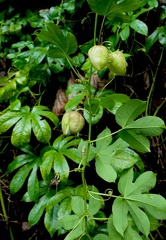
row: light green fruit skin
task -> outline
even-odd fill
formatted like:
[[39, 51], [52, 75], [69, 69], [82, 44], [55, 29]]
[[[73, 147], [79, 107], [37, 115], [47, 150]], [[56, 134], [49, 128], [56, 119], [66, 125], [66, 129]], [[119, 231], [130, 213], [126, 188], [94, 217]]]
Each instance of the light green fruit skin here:
[[124, 55], [121, 51], [117, 50], [118, 51], [112, 52], [109, 54], [108, 64], [107, 65], [110, 70], [117, 75], [124, 76], [126, 73], [127, 63]]
[[109, 51], [108, 50], [105, 46], [100, 45], [97, 45], [93, 46], [93, 47], [89, 49], [88, 54], [90, 61], [93, 67], [98, 71], [99, 71], [104, 68], [107, 64], [109, 55]]
[[75, 111], [71, 111], [67, 112], [63, 115], [62, 120], [62, 131], [64, 135], [76, 134], [77, 133], [81, 131], [85, 124], [85, 121], [83, 117], [79, 112]]

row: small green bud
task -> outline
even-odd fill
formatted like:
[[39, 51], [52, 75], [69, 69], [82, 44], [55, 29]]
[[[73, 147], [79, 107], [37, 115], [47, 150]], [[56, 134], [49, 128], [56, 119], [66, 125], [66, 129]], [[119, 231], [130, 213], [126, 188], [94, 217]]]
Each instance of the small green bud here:
[[118, 50], [114, 52], [110, 52], [109, 55], [108, 63], [107, 65], [110, 70], [117, 75], [124, 76], [126, 74], [126, 70], [127, 64], [124, 54], [120, 51]]
[[68, 112], [67, 112], [63, 115], [62, 120], [62, 131], [64, 135], [75, 134], [81, 131], [85, 124], [85, 121], [83, 117], [79, 112], [75, 111], [70, 111]]
[[91, 47], [88, 52], [88, 55], [91, 63], [94, 68], [98, 71], [99, 71], [104, 68], [107, 64], [109, 55], [109, 51], [108, 50], [105, 46], [100, 45], [96, 45], [92, 47]]

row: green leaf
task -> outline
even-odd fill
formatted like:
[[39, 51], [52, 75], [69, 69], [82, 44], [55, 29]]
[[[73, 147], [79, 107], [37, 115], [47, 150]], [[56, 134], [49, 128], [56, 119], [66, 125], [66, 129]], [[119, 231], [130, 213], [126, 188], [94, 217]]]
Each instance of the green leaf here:
[[68, 215], [64, 216], [63, 220], [62, 218], [60, 222], [65, 230], [69, 230], [75, 228], [77, 226], [80, 221], [80, 216], [76, 215], [72, 214], [74, 215]]
[[39, 202], [34, 205], [30, 212], [28, 216], [28, 221], [30, 225], [31, 226], [35, 225], [40, 219], [45, 209], [47, 203], [50, 197], [49, 195], [46, 195], [42, 196], [39, 200]]
[[117, 231], [122, 235], [126, 236], [124, 234], [125, 230], [124, 223], [119, 224], [118, 220], [118, 216], [116, 216], [117, 212], [119, 213], [124, 210], [124, 203], [125, 205], [125, 210], [129, 212], [135, 224], [139, 230], [147, 238], [150, 232], [150, 219], [149, 215], [157, 219], [166, 219], [166, 200], [162, 196], [155, 194], [147, 193], [155, 186], [156, 180], [155, 174], [151, 171], [145, 172], [142, 174], [133, 182], [134, 173], [132, 168], [123, 172], [119, 180], [118, 187], [119, 192], [122, 194], [121, 197], [116, 199], [113, 204], [113, 210], [114, 208], [113, 215], [113, 219], [117, 219], [113, 223]]
[[146, 53], [148, 53], [150, 49], [153, 45], [158, 39], [160, 31], [160, 27], [156, 28], [154, 32], [150, 35], [148, 37], [146, 40], [145, 45]]
[[109, 109], [107, 110], [111, 111], [115, 104], [114, 99], [113, 101], [111, 94], [110, 96], [102, 97], [100, 99], [101, 103], [100, 101], [100, 105], [104, 108]]
[[95, 165], [97, 174], [103, 179], [108, 182], [115, 182], [116, 178], [117, 178], [117, 174], [116, 172], [110, 164], [106, 158], [100, 155], [96, 157], [96, 160]]
[[123, 240], [124, 239], [116, 230], [113, 224], [112, 217], [112, 215], [111, 215], [108, 220], [107, 225], [108, 232], [110, 239]]
[[109, 240], [110, 239], [107, 235], [103, 234], [98, 234], [92, 239], [95, 240]]
[[34, 161], [34, 160], [37, 156], [33, 154], [21, 154], [23, 155], [19, 155], [16, 157], [14, 159], [8, 166], [8, 172], [10, 173], [14, 171], [16, 169], [26, 164], [27, 163]]
[[46, 228], [50, 235], [52, 237], [57, 230], [58, 230], [59, 226], [58, 214], [59, 206], [58, 205], [54, 206], [51, 210], [48, 211], [47, 210], [44, 218], [44, 223]]
[[120, 233], [123, 237], [124, 235], [124, 233], [128, 225], [128, 221], [127, 217], [128, 213], [128, 208], [127, 204], [125, 200], [120, 198], [116, 198], [114, 201], [112, 209], [113, 215], [113, 223], [118, 233]]
[[124, 103], [123, 105], [119, 107], [115, 115], [116, 122], [123, 128], [132, 121], [140, 115], [145, 109], [146, 103], [138, 99], [133, 99]]
[[71, 187], [68, 187], [64, 188], [64, 189], [57, 192], [56, 195], [49, 199], [49, 201], [47, 203], [47, 210], [48, 210], [52, 209], [55, 205], [59, 203], [66, 198], [70, 197], [74, 195], [74, 189]]
[[142, 207], [151, 215], [155, 218], [161, 220], [165, 220], [166, 218], [166, 200], [165, 198], [161, 196], [156, 194], [151, 194], [151, 193], [149, 194], [144, 194], [137, 196], [136, 197], [137, 201], [141, 202], [139, 203], [140, 207]]
[[38, 200], [39, 192], [39, 184], [37, 176], [38, 164], [35, 164], [28, 179], [28, 193], [30, 197], [31, 200], [35, 202], [39, 201]]
[[40, 165], [41, 174], [44, 180], [49, 181], [51, 176], [50, 173], [53, 166], [54, 158], [54, 156], [55, 150], [49, 150], [51, 151], [47, 151], [43, 156], [42, 161], [41, 167]]
[[120, 193], [126, 197], [127, 196], [132, 193], [136, 190], [137, 190], [137, 193], [142, 193], [147, 192], [155, 186], [156, 182], [156, 174], [150, 171], [145, 172], [138, 177], [133, 184], [133, 170], [132, 168], [128, 170], [123, 172], [123, 174], [122, 174], [118, 184], [118, 189]]
[[87, 94], [86, 92], [81, 92], [83, 93], [79, 93], [71, 98], [66, 104], [65, 106], [65, 110], [68, 111], [74, 110], [80, 103], [82, 100]]
[[84, 211], [84, 199], [78, 196], [73, 196], [71, 202], [72, 209], [75, 214], [80, 216], [83, 215]]
[[142, 21], [138, 19], [135, 19], [135, 20], [131, 22], [130, 27], [136, 31], [137, 32], [145, 36], [149, 35], [148, 34], [148, 28], [146, 24]]
[[[99, 196], [97, 200], [94, 196], [93, 198], [93, 194], [92, 192], [89, 198], [88, 210], [88, 214], [91, 216], [92, 216], [98, 213], [101, 207], [101, 203], [102, 199], [101, 196], [100, 198]], [[96, 192], [98, 192], [96, 188], [93, 186], [92, 187], [91, 191]]]
[[13, 112], [8, 112], [0, 116], [0, 134], [5, 132], [9, 129], [17, 122], [24, 116], [24, 113], [20, 112], [15, 112], [11, 111]]
[[77, 42], [75, 37], [72, 33], [68, 32], [66, 36], [63, 33], [60, 28], [56, 25], [52, 23], [46, 23], [46, 24], [48, 31], [42, 30], [41, 29], [40, 33], [36, 34], [38, 37], [42, 39], [52, 43], [56, 45], [56, 47], [57, 47], [61, 50], [64, 55], [64, 57], [67, 55], [75, 53], [77, 49]]
[[81, 162], [82, 158], [80, 155], [80, 151], [79, 153], [78, 149], [74, 148], [68, 148], [70, 149], [66, 149], [62, 151], [63, 154], [71, 160], [74, 161], [74, 162], [79, 164]]
[[60, 176], [60, 180], [63, 181], [67, 179], [69, 175], [69, 166], [66, 159], [63, 155], [64, 154], [60, 153], [54, 151], [53, 156], [54, 160], [53, 165], [54, 173], [59, 175]]
[[29, 173], [35, 164], [35, 162], [31, 162], [31, 163], [25, 165], [19, 169], [12, 179], [11, 183], [10, 184], [10, 190], [12, 194], [13, 194], [20, 190], [20, 189], [23, 185]]
[[116, 0], [111, 0], [113, 1], [107, 0], [104, 1], [104, 2], [101, 0], [88, 0], [88, 3], [93, 12], [94, 12], [100, 15], [104, 16], [110, 20], [111, 22], [115, 21], [120, 22], [126, 22], [130, 21], [130, 18], [124, 13], [127, 12], [132, 11], [137, 9], [140, 5], [141, 2], [136, 0], [133, 0], [132, 2], [129, 0], [122, 1], [118, 4]]
[[141, 134], [147, 136], [157, 136], [161, 135], [164, 130], [165, 125], [163, 120], [161, 118], [154, 116], [146, 116], [129, 123], [125, 128], [127, 129], [131, 129], [135, 130], [138, 134]]
[[142, 238], [138, 232], [133, 228], [130, 226], [130, 223], [126, 230], [125, 235], [125, 239], [130, 240], [134, 240], [132, 239], [137, 240], [142, 240]]
[[142, 211], [139, 207], [138, 209], [138, 205], [137, 202], [133, 202], [131, 199], [131, 201], [127, 201], [130, 211], [132, 217], [135, 223], [139, 230], [140, 231], [141, 231], [147, 238], [150, 232], [150, 224], [148, 216], [146, 215], [144, 211]]
[[131, 130], [124, 130], [120, 131], [118, 135], [119, 135], [120, 139], [121, 138], [129, 144], [131, 148], [132, 148], [143, 153], [150, 152], [150, 141], [144, 136], [136, 133], [135, 131]]
[[19, 120], [13, 129], [11, 139], [12, 144], [17, 147], [22, 147], [28, 143], [29, 143], [31, 135], [31, 116], [29, 115], [26, 116], [21, 118], [23, 119]]
[[111, 157], [110, 162], [114, 169], [118, 172], [122, 172], [123, 170], [131, 167], [139, 161], [141, 161], [141, 159], [139, 155], [132, 150], [128, 148], [127, 148], [123, 150], [116, 150], [112, 153]]
[[71, 197], [67, 197], [69, 198], [64, 199], [60, 204], [58, 212], [58, 217], [59, 221], [66, 215], [70, 215], [71, 213], [72, 208], [71, 205]]
[[51, 137], [51, 129], [49, 125], [46, 120], [41, 120], [41, 117], [35, 113], [33, 113], [32, 115], [31, 113], [32, 124], [32, 128], [35, 135], [38, 140], [39, 141], [43, 143], [45, 143], [49, 142], [49, 141]]
[[[103, 113], [103, 107], [99, 106], [99, 109], [97, 113], [96, 114], [92, 114], [91, 119], [91, 125], [93, 125], [99, 122], [99, 121], [102, 117]], [[90, 115], [89, 112], [85, 111], [84, 112], [84, 117], [89, 124], [90, 119]]]
[[97, 137], [96, 142], [96, 146], [98, 151], [102, 150], [100, 149], [105, 149], [112, 141], [112, 137], [111, 132], [109, 128], [105, 128]]
[[82, 92], [83, 91], [87, 91], [87, 86], [86, 86], [82, 84], [72, 84], [70, 85], [69, 85], [67, 89], [66, 94], [67, 95], [80, 92], [81, 91]]

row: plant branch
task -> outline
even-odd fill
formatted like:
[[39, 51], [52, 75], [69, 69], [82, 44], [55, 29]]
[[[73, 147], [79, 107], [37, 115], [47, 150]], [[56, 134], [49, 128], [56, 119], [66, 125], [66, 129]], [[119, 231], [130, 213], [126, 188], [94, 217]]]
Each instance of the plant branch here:
[[163, 47], [161, 52], [157, 67], [155, 73], [152, 72], [152, 82], [150, 90], [147, 98], [147, 102], [145, 112], [146, 117], [149, 113], [150, 115], [150, 107], [152, 98], [153, 90], [154, 92], [154, 87], [156, 80], [157, 75], [159, 67], [161, 63], [162, 57], [163, 59], [164, 48], [165, 47]]

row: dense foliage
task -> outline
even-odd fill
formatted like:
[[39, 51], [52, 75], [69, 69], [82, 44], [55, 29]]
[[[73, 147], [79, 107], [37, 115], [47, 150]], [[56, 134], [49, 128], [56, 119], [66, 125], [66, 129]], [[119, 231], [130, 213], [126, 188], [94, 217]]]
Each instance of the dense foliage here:
[[[152, 142], [158, 139], [158, 146], [162, 147], [164, 143], [163, 136], [165, 125], [161, 110], [165, 102], [164, 88], [165, 84], [161, 72], [164, 62], [164, 53], [166, 45], [166, 26], [164, 21], [166, 17], [166, 7], [162, 1], [152, 0], [86, 0], [68, 0], [55, 3], [50, 2], [46, 3], [41, 2], [41, 6], [36, 5], [20, 5], [17, 10], [14, 1], [6, 2], [1, 0], [0, 23], [1, 74], [0, 81], [0, 153], [3, 158], [9, 157], [8, 163], [1, 167], [1, 185], [0, 194], [2, 213], [10, 234], [10, 238], [15, 239], [5, 206], [8, 200], [4, 203], [3, 182], [8, 179], [12, 196], [17, 194], [29, 209], [27, 220], [31, 228], [42, 221], [51, 238], [56, 238], [68, 240], [77, 239], [111, 240], [148, 239], [153, 239], [153, 233], [159, 232], [162, 223], [166, 218], [166, 200], [161, 194], [152, 189], [156, 186], [157, 175], [146, 167], [145, 157], [153, 150]], [[160, 99], [153, 105], [154, 95]], [[162, 85], [159, 98], [158, 95], [158, 85]]]

